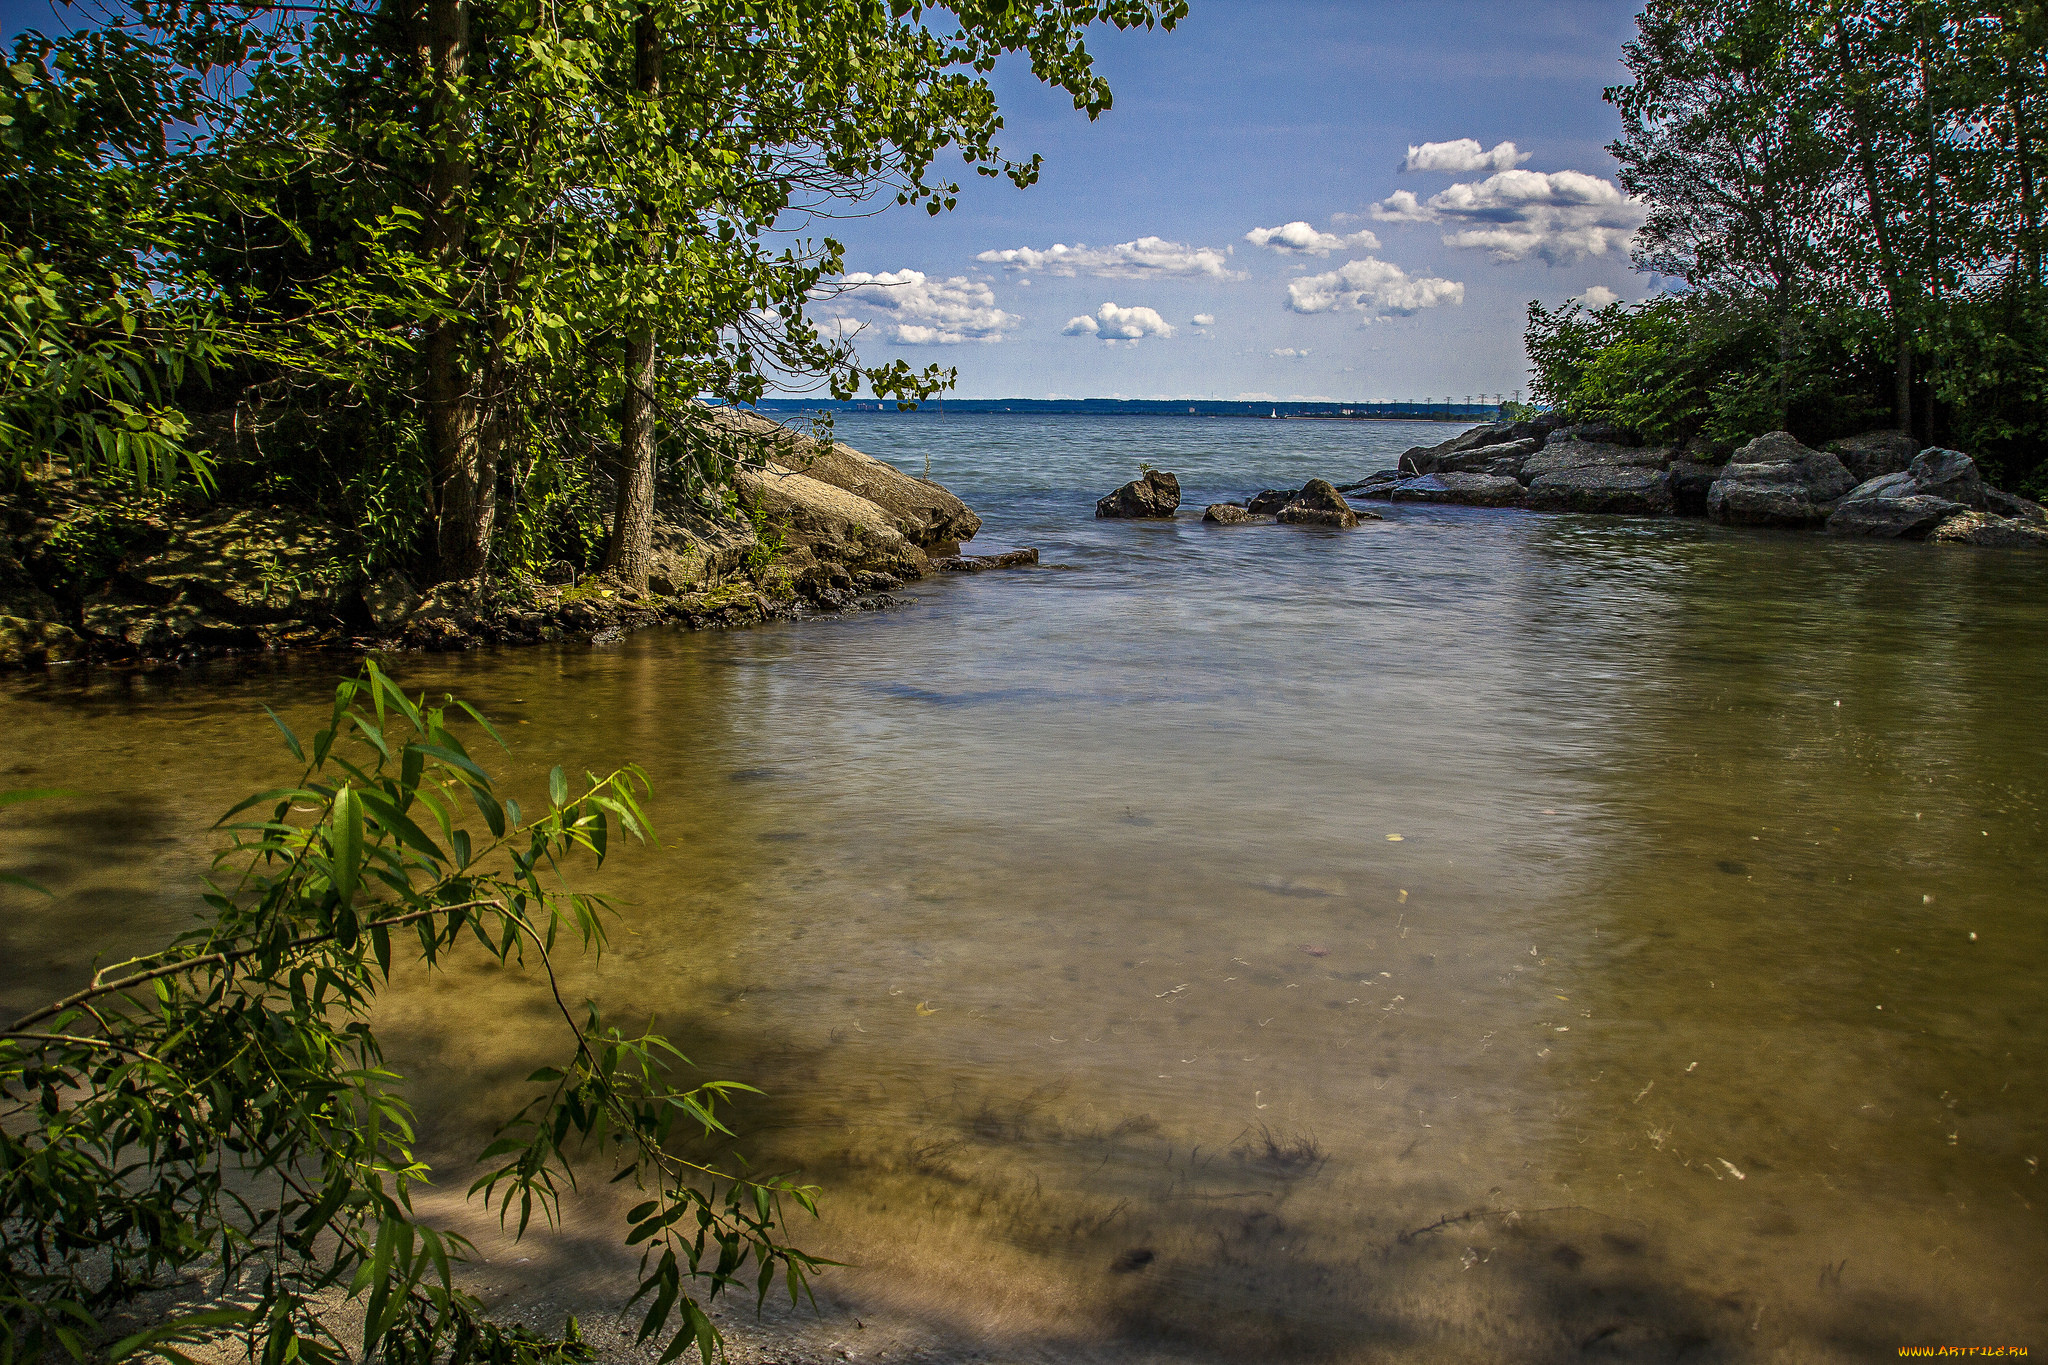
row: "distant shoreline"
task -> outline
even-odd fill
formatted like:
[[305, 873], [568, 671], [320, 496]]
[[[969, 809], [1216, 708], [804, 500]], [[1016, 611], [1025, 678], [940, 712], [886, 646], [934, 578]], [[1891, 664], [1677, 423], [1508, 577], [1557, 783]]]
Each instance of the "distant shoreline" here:
[[[1192, 416], [1453, 422], [1472, 423], [1500, 420], [1501, 408], [1494, 404], [1470, 403], [1385, 402], [1111, 399], [944, 399], [929, 402], [907, 411], [922, 415], [1003, 414], [1117, 416]], [[763, 399], [752, 407], [761, 414], [782, 415], [809, 413], [898, 413], [893, 400]]]

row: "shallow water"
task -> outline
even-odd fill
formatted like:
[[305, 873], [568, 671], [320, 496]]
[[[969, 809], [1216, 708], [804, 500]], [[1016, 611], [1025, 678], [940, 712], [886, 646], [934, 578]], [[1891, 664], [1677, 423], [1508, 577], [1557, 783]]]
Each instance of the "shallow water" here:
[[[398, 660], [413, 686], [459, 692], [510, 725], [514, 786], [536, 787], [547, 766], [645, 765], [664, 847], [623, 856], [598, 884], [629, 903], [612, 957], [579, 977], [622, 1021], [654, 1014], [709, 1073], [754, 1081], [742, 1150], [823, 1185], [827, 1215], [807, 1243], [854, 1266], [832, 1274], [845, 1296], [1031, 1357], [1131, 1348], [1191, 1358], [1865, 1360], [1914, 1344], [2048, 1344], [2043, 868], [2048, 865], [2048, 562], [2011, 552], [1847, 544], [1699, 525], [1403, 507], [1353, 533], [1199, 524], [1203, 502], [1321, 475], [1355, 478], [1448, 429], [1395, 423], [845, 415], [840, 437], [952, 485], [988, 518], [976, 548], [1038, 545], [1047, 568], [917, 584], [902, 610], [727, 633], [642, 632], [621, 645]], [[0, 1002], [16, 1006], [182, 924], [216, 810], [285, 771], [259, 702], [311, 721], [330, 662], [7, 683], [0, 784], [85, 786], [87, 800], [5, 815], [0, 862], [59, 891], [0, 921]], [[468, 969], [387, 1009], [438, 1144], [452, 1149], [559, 1040], [527, 980]], [[1190, 512], [1173, 524], [1094, 522], [1089, 504], [1143, 461], [1178, 472]]]

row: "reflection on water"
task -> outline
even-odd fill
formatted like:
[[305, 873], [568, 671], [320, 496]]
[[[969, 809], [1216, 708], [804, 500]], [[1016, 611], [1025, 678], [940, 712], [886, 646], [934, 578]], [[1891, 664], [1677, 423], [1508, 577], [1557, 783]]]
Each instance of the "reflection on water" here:
[[[1910, 1343], [2046, 1344], [2042, 970], [2048, 564], [2016, 555], [1728, 533], [1704, 526], [1401, 507], [1355, 533], [1092, 522], [1088, 505], [1143, 460], [1181, 472], [1191, 504], [1318, 474], [1359, 474], [1434, 432], [1367, 424], [881, 417], [841, 420], [845, 439], [959, 486], [990, 519], [986, 539], [1038, 545], [1054, 569], [921, 585], [903, 611], [724, 634], [641, 633], [620, 646], [399, 660], [412, 685], [458, 691], [507, 724], [517, 785], [537, 788], [547, 766], [646, 765], [664, 848], [623, 858], [603, 887], [630, 903], [613, 956], [578, 978], [624, 1020], [654, 1014], [708, 1071], [761, 1084], [741, 1147], [761, 1166], [801, 1169], [828, 1191], [813, 1248], [856, 1264], [833, 1274], [848, 1295], [1051, 1355], [1140, 1338], [1160, 1352], [1340, 1359], [1867, 1359]], [[3, 861], [61, 891], [0, 927], [0, 996], [11, 1007], [182, 924], [222, 773], [253, 790], [283, 771], [257, 703], [310, 719], [327, 686], [314, 666], [201, 677], [17, 683], [5, 697], [5, 783], [88, 786], [83, 802], [9, 813]], [[559, 1040], [526, 987], [476, 970], [393, 999], [387, 1013], [441, 1143], [453, 1143]]]

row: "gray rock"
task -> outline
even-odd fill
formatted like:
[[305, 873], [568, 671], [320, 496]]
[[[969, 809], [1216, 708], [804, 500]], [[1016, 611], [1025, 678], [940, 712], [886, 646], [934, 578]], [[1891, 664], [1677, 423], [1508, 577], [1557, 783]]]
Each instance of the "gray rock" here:
[[[1360, 516], [1328, 480], [1312, 479], [1306, 483], [1298, 497], [1277, 514], [1278, 521], [1284, 524], [1319, 525], [1348, 529], [1358, 526]], [[1367, 513], [1368, 518], [1377, 514]]]
[[2031, 523], [2048, 523], [2048, 513], [2040, 505], [2022, 497], [1987, 486], [1985, 487], [1986, 509], [1999, 516]]
[[1866, 488], [1885, 480], [1871, 480], [1842, 501], [1827, 519], [1826, 528], [1830, 535], [1893, 539], [1923, 539], [1947, 520], [1970, 509], [1958, 503], [1921, 494], [1858, 496]]
[[1678, 516], [1706, 517], [1708, 509], [1708, 500], [1711, 486], [1721, 473], [1722, 466], [1685, 459], [1674, 459], [1669, 470], [1674, 509]]
[[1625, 446], [1613, 443], [1565, 439], [1562, 433], [1547, 444], [1542, 451], [1524, 459], [1519, 475], [1526, 484], [1546, 475], [1573, 469], [1597, 467], [1630, 467], [1662, 470], [1672, 461], [1669, 448]]
[[380, 630], [388, 631], [400, 628], [419, 606], [420, 596], [404, 573], [392, 567], [361, 589], [361, 598], [372, 623]]
[[1613, 424], [1596, 422], [1565, 426], [1557, 429], [1551, 439], [1556, 440], [1574, 440], [1582, 442], [1631, 446], [1640, 444], [1640, 439], [1634, 431]]
[[1855, 478], [1834, 454], [1807, 449], [1786, 432], [1774, 432], [1750, 442], [1738, 451], [1711, 486], [1708, 499], [1708, 516], [1727, 524], [1802, 526], [1825, 522], [1839, 500], [1856, 486]]
[[1097, 518], [1170, 519], [1176, 513], [1180, 499], [1180, 490], [1175, 474], [1150, 469], [1139, 479], [1126, 484], [1098, 501], [1096, 511]]
[[2000, 517], [1984, 511], [1970, 510], [1950, 518], [1939, 526], [1929, 537], [1930, 542], [2002, 548], [2048, 548], [2048, 527], [2020, 520]]
[[1223, 525], [1247, 524], [1269, 520], [1266, 516], [1253, 513], [1241, 504], [1226, 502], [1209, 505], [1205, 510], [1203, 520], [1208, 523]]
[[1875, 430], [1832, 441], [1826, 449], [1836, 454], [1859, 481], [1866, 481], [1886, 474], [1902, 472], [1921, 447], [1914, 437], [1899, 430]]
[[1962, 452], [1939, 448], [1930, 448], [1920, 452], [1911, 459], [1905, 471], [1920, 493], [1982, 509], [1986, 508], [1985, 486], [1973, 459]]
[[[972, 573], [1003, 569], [1037, 566], [1041, 562], [1037, 548], [1025, 548], [1012, 551], [986, 555], [944, 557], [933, 560], [934, 569], [944, 572]], [[884, 582], [877, 578], [862, 585], [880, 588], [896, 586], [894, 582]]]
[[1406, 480], [1392, 486], [1390, 501], [1489, 507], [1517, 507], [1523, 505], [1526, 494], [1519, 480], [1510, 476], [1471, 472], [1445, 471]]
[[1386, 498], [1394, 485], [1400, 482], [1403, 476], [1397, 470], [1384, 470], [1375, 472], [1355, 483], [1339, 486], [1339, 491], [1349, 496], [1380, 498]]
[[1674, 500], [1669, 472], [1652, 466], [1604, 464], [1573, 467], [1539, 475], [1528, 487], [1528, 505], [1541, 510], [1641, 516], [1665, 516], [1674, 512]]
[[1461, 472], [1499, 474], [1516, 477], [1527, 459], [1538, 452], [1539, 444], [1531, 438], [1518, 441], [1481, 446], [1437, 458], [1432, 467], [1416, 471], [1422, 473]]

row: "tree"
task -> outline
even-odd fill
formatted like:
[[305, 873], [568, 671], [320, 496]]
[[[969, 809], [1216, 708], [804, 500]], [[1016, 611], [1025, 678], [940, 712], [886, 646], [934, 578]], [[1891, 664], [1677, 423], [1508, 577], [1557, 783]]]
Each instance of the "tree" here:
[[228, 1286], [248, 1271], [259, 1289], [254, 1305], [193, 1312], [116, 1342], [110, 1354], [185, 1358], [179, 1347], [224, 1331], [243, 1338], [254, 1361], [350, 1359], [316, 1305], [321, 1294], [342, 1293], [366, 1306], [359, 1360], [532, 1362], [588, 1358], [574, 1337], [541, 1338], [492, 1322], [453, 1278], [467, 1243], [416, 1218], [409, 1194], [430, 1172], [414, 1157], [403, 1080], [384, 1063], [370, 1008], [393, 974], [437, 972], [459, 950], [539, 970], [569, 1042], [564, 1062], [532, 1074], [533, 1099], [502, 1126], [470, 1188], [522, 1234], [536, 1211], [551, 1219], [575, 1152], [608, 1157], [649, 1195], [628, 1217], [627, 1244], [643, 1247], [641, 1340], [666, 1334], [670, 1359], [694, 1344], [709, 1365], [720, 1339], [697, 1299], [745, 1283], [764, 1296], [779, 1275], [794, 1299], [819, 1263], [783, 1240], [783, 1205], [814, 1211], [813, 1190], [782, 1179], [735, 1176], [674, 1154], [672, 1138], [727, 1132], [717, 1111], [747, 1086], [714, 1081], [679, 1088], [669, 1077], [686, 1060], [657, 1032], [628, 1034], [563, 1003], [553, 959], [566, 943], [602, 951], [610, 906], [563, 883], [563, 864], [583, 854], [600, 864], [617, 839], [652, 840], [639, 800], [646, 779], [631, 767], [572, 785], [559, 767], [550, 774], [545, 811], [528, 819], [454, 734], [464, 717], [495, 739], [485, 719], [453, 697], [429, 707], [370, 664], [338, 687], [328, 724], [305, 746], [278, 720], [284, 743], [305, 768], [295, 784], [244, 799], [220, 823], [228, 842], [205, 889], [205, 920], [163, 951], [100, 969], [83, 988], [0, 1029], [0, 1362], [32, 1362], [57, 1349], [82, 1359], [113, 1304], [172, 1273], [201, 1269]]

